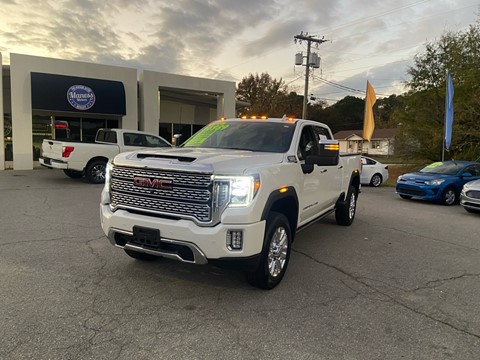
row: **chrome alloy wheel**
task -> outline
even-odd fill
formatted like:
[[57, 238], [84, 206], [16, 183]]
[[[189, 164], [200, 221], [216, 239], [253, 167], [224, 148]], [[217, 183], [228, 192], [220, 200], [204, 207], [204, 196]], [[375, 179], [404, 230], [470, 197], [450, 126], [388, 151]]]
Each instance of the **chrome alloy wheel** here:
[[371, 184], [375, 187], [377, 187], [381, 185], [382, 180], [380, 176], [381, 175], [376, 174], [372, 177], [371, 182]]
[[272, 237], [270, 244], [268, 255], [268, 267], [270, 275], [275, 278], [281, 273], [285, 265], [287, 256], [288, 248], [288, 236], [286, 230], [282, 227], [278, 227], [275, 231]]
[[106, 166], [102, 164], [96, 164], [91, 170], [92, 177], [97, 181], [101, 182], [105, 181], [105, 174]]
[[356, 200], [356, 196], [354, 192], [352, 192], [350, 197], [348, 213], [349, 217], [349, 219], [353, 219], [353, 218], [355, 214]]
[[453, 189], [449, 189], [445, 192], [444, 199], [445, 203], [448, 205], [452, 205], [455, 203], [456, 199], [456, 195], [454, 190]]

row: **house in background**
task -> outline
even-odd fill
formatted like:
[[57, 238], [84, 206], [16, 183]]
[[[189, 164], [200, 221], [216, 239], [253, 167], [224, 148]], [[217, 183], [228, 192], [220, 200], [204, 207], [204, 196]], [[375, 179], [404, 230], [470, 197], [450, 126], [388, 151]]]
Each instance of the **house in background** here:
[[394, 142], [397, 129], [375, 129], [372, 136], [371, 141], [363, 140], [363, 130], [346, 130], [340, 131], [334, 134], [334, 139], [339, 140], [340, 150], [341, 152], [352, 153], [361, 153], [365, 155], [379, 155], [388, 156], [394, 154]]

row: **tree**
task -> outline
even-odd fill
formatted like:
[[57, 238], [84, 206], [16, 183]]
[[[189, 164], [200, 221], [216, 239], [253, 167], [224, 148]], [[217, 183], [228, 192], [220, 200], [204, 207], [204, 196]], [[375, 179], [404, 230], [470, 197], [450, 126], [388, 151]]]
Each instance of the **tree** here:
[[445, 106], [445, 87], [447, 70], [452, 74], [455, 92], [454, 101], [454, 117], [451, 149], [446, 155], [451, 158], [462, 159], [475, 159], [480, 157], [480, 69], [478, 65], [480, 61], [480, 23], [478, 22], [464, 31], [446, 32], [438, 41], [427, 43], [424, 53], [415, 55], [413, 66], [408, 71], [412, 79], [406, 83], [411, 89], [405, 96], [405, 105], [404, 110], [396, 113], [396, 120], [403, 124], [400, 138], [399, 147], [405, 149], [405, 155], [410, 155], [426, 157], [434, 161], [441, 157], [443, 145]]
[[242, 79], [237, 88], [236, 96], [237, 100], [249, 103], [250, 105], [242, 109], [241, 115], [251, 114], [252, 115], [266, 115], [270, 117], [282, 117], [289, 105], [288, 99], [294, 101], [294, 97], [290, 97], [287, 93], [287, 87], [282, 79], [278, 80], [274, 79], [267, 73], [262, 73], [261, 75], [257, 75], [250, 74], [246, 77]]
[[312, 119], [327, 124], [331, 128], [334, 133], [341, 130], [354, 130], [363, 128], [364, 104], [364, 100], [353, 96], [347, 96], [336, 103], [320, 111], [312, 112]]

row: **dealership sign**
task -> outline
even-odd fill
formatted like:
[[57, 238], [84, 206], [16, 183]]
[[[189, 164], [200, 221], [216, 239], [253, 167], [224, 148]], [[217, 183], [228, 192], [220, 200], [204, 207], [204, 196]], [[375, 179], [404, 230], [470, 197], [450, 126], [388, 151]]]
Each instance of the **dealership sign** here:
[[73, 85], [68, 89], [67, 94], [67, 100], [71, 106], [78, 110], [88, 110], [94, 105], [95, 101], [95, 95], [92, 89], [86, 86], [82, 85]]

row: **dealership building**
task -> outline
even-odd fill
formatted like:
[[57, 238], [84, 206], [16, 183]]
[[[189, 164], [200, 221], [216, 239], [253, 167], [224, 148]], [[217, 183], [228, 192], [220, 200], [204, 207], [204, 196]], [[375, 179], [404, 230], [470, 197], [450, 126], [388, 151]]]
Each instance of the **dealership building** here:
[[97, 130], [104, 127], [140, 130], [160, 135], [170, 141], [174, 134], [182, 134], [182, 139], [186, 139], [214, 118], [235, 116], [235, 82], [193, 77], [115, 66], [16, 54], [10, 54], [10, 65], [4, 65], [0, 53], [0, 128], [4, 128], [4, 136], [0, 138], [0, 170], [8, 169], [23, 170], [33, 169], [39, 159], [42, 139], [68, 138], [76, 141], [93, 142]]

